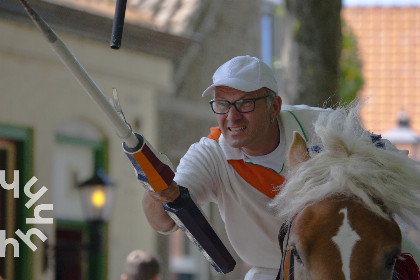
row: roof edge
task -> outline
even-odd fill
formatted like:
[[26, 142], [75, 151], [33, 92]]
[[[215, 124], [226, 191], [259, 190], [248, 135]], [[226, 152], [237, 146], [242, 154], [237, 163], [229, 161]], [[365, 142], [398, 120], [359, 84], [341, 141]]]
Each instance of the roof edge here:
[[[78, 10], [64, 6], [58, 5], [43, 1], [37, 0], [31, 0], [30, 4], [53, 28], [59, 32], [65, 32], [101, 42], [105, 42], [109, 45], [111, 36], [113, 20], [112, 19]], [[125, 22], [122, 43], [122, 48], [125, 48], [171, 59], [178, 59], [184, 55], [191, 44], [200, 42], [200, 38], [199, 34], [193, 34], [189, 37], [176, 35], [156, 30], [146, 27]], [[17, 21], [23, 22], [33, 25], [20, 3], [15, 0], [2, 0], [0, 3], [0, 14], [2, 18]]]

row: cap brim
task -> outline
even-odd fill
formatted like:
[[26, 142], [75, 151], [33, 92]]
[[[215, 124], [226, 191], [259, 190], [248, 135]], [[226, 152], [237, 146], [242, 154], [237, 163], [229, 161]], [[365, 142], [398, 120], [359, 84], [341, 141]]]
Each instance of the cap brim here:
[[210, 86], [203, 92], [202, 97], [208, 96], [209, 95], [214, 91], [215, 85], [212, 85]]
[[241, 91], [248, 92], [254, 91], [260, 89], [259, 85], [246, 81], [240, 79], [232, 78], [227, 78], [229, 79], [224, 79], [217, 82], [208, 87], [203, 93], [202, 95], [203, 97], [207, 96], [213, 92], [215, 87], [218, 86], [227, 86]]

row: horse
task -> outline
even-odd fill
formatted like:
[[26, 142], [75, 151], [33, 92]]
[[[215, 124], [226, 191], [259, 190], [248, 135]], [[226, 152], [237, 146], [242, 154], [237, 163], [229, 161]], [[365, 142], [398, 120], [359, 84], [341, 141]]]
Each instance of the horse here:
[[[270, 205], [276, 209], [279, 218], [286, 221], [279, 233], [279, 241], [282, 251], [281, 267], [277, 278], [286, 280], [319, 279], [347, 280], [420, 279], [418, 267], [409, 254], [402, 254], [401, 247], [402, 234], [399, 224], [414, 226], [413, 216], [420, 216], [420, 174], [414, 161], [404, 153], [396, 149], [390, 142], [372, 134], [364, 129], [359, 116], [359, 106], [354, 104], [346, 108], [342, 107], [322, 113], [314, 124], [314, 134], [312, 143], [307, 144], [300, 134], [296, 132], [288, 154], [288, 163], [290, 172], [282, 189]], [[402, 270], [396, 268], [396, 264], [405, 259], [411, 268], [414, 276], [403, 277]]]

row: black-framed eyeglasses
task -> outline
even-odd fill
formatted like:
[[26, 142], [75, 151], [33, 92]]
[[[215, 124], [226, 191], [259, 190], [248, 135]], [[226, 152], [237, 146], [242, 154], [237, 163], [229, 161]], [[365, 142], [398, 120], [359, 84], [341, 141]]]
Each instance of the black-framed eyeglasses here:
[[239, 113], [247, 113], [251, 112], [255, 110], [255, 102], [258, 100], [264, 99], [270, 96], [268, 95], [265, 96], [260, 97], [256, 98], [253, 98], [241, 99], [234, 102], [230, 102], [226, 100], [216, 100], [214, 99], [209, 102], [214, 113], [217, 114], [227, 114], [229, 111], [231, 106], [233, 105]]

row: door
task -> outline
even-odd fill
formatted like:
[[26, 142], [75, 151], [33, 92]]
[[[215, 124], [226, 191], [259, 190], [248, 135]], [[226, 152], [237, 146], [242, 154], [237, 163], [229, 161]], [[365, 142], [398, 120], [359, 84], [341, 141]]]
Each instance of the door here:
[[[13, 195], [13, 190], [6, 190], [0, 186], [0, 230], [5, 230], [6, 234], [6, 238], [15, 238], [16, 225], [15, 223], [16, 219], [15, 215], [16, 211], [15, 199]], [[7, 183], [10, 184], [15, 180], [14, 175], [14, 170], [16, 170], [16, 143], [13, 141], [0, 138], [0, 170], [5, 170], [5, 178]], [[0, 275], [7, 279], [14, 279], [15, 259], [13, 255], [14, 251], [12, 245], [8, 245], [6, 249], [5, 261], [0, 261]]]

